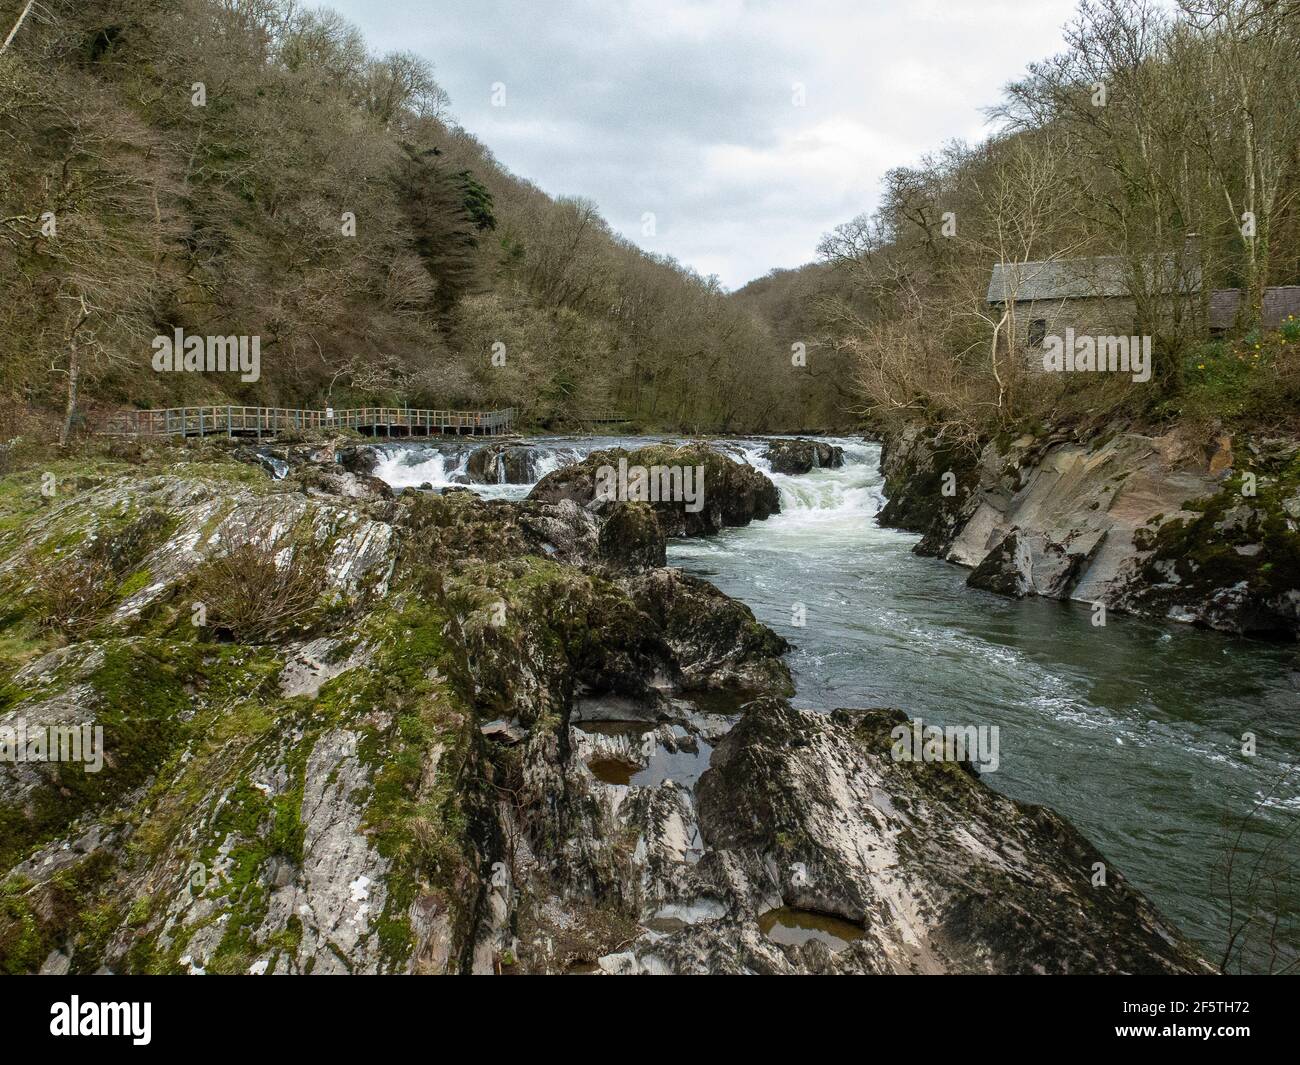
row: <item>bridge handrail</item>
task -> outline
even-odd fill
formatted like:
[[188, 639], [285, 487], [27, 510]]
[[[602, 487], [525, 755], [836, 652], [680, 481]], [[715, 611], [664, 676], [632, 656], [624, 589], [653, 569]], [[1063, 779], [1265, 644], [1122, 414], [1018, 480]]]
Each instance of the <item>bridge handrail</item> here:
[[195, 432], [200, 434], [241, 431], [273, 433], [289, 429], [383, 427], [438, 429], [459, 428], [502, 429], [512, 426], [516, 412], [514, 407], [491, 411], [468, 411], [399, 407], [363, 407], [334, 410], [324, 409], [286, 408], [225, 404], [122, 411], [109, 415], [101, 431], [105, 435], [183, 435]]

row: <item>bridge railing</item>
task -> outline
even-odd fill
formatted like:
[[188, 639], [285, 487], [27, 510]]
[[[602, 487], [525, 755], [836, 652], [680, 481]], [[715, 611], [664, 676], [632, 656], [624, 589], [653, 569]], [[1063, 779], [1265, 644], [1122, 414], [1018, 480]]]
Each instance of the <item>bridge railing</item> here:
[[163, 435], [200, 436], [216, 434], [270, 436], [284, 432], [315, 429], [348, 428], [378, 435], [382, 428], [387, 435], [407, 435], [465, 431], [482, 435], [498, 435], [510, 431], [516, 414], [514, 407], [496, 411], [464, 411], [387, 407], [372, 407], [332, 410], [213, 405], [118, 412], [108, 418], [101, 431], [107, 435]]

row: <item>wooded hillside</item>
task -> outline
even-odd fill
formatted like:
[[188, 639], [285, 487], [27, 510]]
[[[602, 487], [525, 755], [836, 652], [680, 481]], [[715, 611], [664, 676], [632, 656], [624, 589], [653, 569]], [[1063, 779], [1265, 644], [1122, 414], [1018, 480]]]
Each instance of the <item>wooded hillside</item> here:
[[[591, 202], [553, 198], [510, 173], [454, 121], [452, 107], [427, 61], [408, 52], [376, 55], [344, 19], [283, 0], [46, 0], [32, 7], [0, 63], [0, 403], [10, 424], [33, 415], [62, 420], [72, 371], [78, 374], [77, 425], [107, 407], [231, 401], [289, 405], [387, 402], [426, 406], [517, 406], [533, 424], [564, 424], [598, 408], [616, 408], [644, 427], [748, 430], [847, 421], [844, 403], [806, 368], [792, 365], [789, 344], [709, 279], [645, 253], [611, 232]], [[151, 341], [180, 327], [188, 334], [261, 336], [262, 377], [244, 384], [233, 374], [158, 374], [151, 368]], [[27, 7], [25, 0], [0, 0], [0, 37], [9, 32]]]
[[[919, 420], [967, 441], [1062, 415], [1104, 420], [1113, 416], [1160, 421], [1186, 418], [1280, 429], [1300, 429], [1300, 319], [1280, 323], [1261, 319], [1266, 287], [1300, 285], [1300, 4], [1292, 0], [1084, 0], [1066, 31], [1062, 53], [1030, 67], [989, 110], [998, 131], [980, 144], [952, 143], [887, 174], [878, 208], [836, 228], [821, 242], [821, 264], [796, 272], [775, 272], [738, 294], [771, 319], [801, 314], [800, 331], [851, 357], [854, 392], [877, 425]], [[1135, 331], [1153, 338], [1152, 380], [1140, 384], [1112, 375], [1033, 374], [1013, 305], [987, 302], [993, 264], [1084, 262], [1104, 256], [1136, 307]], [[1212, 291], [1237, 290], [1237, 316], [1223, 337], [1211, 338], [1206, 317]]]

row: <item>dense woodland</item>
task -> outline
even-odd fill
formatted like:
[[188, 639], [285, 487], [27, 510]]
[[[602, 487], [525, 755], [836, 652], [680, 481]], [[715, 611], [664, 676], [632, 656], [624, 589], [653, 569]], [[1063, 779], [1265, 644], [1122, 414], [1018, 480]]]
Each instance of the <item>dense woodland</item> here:
[[[967, 441], [1060, 415], [1241, 422], [1288, 428], [1300, 406], [1300, 322], [1267, 331], [1257, 321], [1265, 286], [1300, 283], [1300, 0], [1085, 0], [1068, 29], [1063, 53], [1031, 67], [990, 110], [998, 131], [980, 144], [953, 143], [887, 175], [877, 208], [828, 232], [816, 264], [774, 272], [732, 295], [670, 259], [651, 256], [610, 231], [591, 202], [552, 198], [498, 164], [487, 149], [454, 123], [453, 107], [428, 61], [408, 53], [376, 55], [345, 19], [286, 0], [47, 0], [33, 7], [0, 62], [0, 419], [88, 425], [107, 408], [201, 402], [519, 407], [532, 426], [577, 425], [594, 410], [624, 411], [633, 427], [744, 432], [926, 421]], [[1157, 360], [1152, 382], [1028, 376], [1013, 313], [984, 302], [993, 263], [1120, 255]], [[245, 385], [231, 375], [159, 374], [150, 369], [151, 339], [173, 332], [261, 336], [263, 380]], [[1207, 292], [1225, 286], [1245, 292], [1238, 326], [1226, 340], [1206, 339]], [[1151, 262], [1169, 254], [1205, 279], [1195, 297], [1170, 301], [1152, 282]], [[0, 0], [0, 28], [14, 26], [26, 0]]]
[[[1259, 315], [1264, 287], [1300, 284], [1300, 7], [1294, 0], [1182, 0], [1178, 7], [1149, 0], [1086, 0], [1067, 29], [1064, 52], [1031, 68], [990, 111], [999, 131], [980, 144], [951, 143], [913, 165], [888, 173], [877, 210], [839, 226], [821, 242], [821, 263], [773, 274], [736, 294], [770, 318], [820, 338], [823, 346], [853, 356], [852, 386], [866, 415], [879, 426], [921, 420], [968, 442], [1053, 417], [1239, 424], [1292, 431], [1300, 411], [1300, 321], [1261, 329]], [[1120, 255], [1136, 305], [1139, 332], [1153, 336], [1156, 372], [1148, 385], [1110, 376], [1029, 375], [1024, 352], [1006, 341], [1017, 333], [1011, 312], [986, 304], [991, 265], [1095, 256]], [[1207, 338], [1208, 291], [1231, 286], [1245, 293], [1236, 327], [1221, 341]], [[1151, 265], [1167, 256], [1186, 278], [1203, 273], [1201, 290], [1178, 300], [1167, 296], [1184, 278], [1162, 285]]]
[[[641, 251], [610, 231], [591, 202], [550, 197], [509, 172], [453, 120], [451, 104], [427, 61], [408, 53], [373, 55], [356, 29], [337, 15], [284, 0], [45, 0], [34, 6], [0, 61], [0, 405], [10, 433], [33, 417], [61, 424], [72, 397], [74, 430], [114, 407], [209, 402], [519, 407], [532, 425], [573, 424], [595, 409], [615, 409], [644, 428], [745, 430], [852, 423], [847, 392], [812, 364], [795, 366], [788, 342], [711, 279]], [[260, 335], [263, 379], [243, 385], [233, 375], [159, 374], [151, 370], [151, 341], [178, 328], [195, 335]], [[26, 0], [0, 0], [1, 37], [22, 15]]]

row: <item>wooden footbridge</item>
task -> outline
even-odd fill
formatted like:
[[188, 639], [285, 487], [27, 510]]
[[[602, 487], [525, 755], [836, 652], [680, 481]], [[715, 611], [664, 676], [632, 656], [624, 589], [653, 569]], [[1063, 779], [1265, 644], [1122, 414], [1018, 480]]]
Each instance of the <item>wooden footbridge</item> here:
[[369, 407], [338, 410], [298, 409], [224, 405], [126, 411], [109, 416], [100, 432], [110, 436], [177, 436], [188, 437], [218, 435], [263, 439], [284, 433], [311, 430], [351, 429], [368, 436], [394, 438], [423, 437], [442, 434], [497, 436], [511, 434], [516, 412], [514, 408], [494, 411], [461, 411], [389, 407]]

